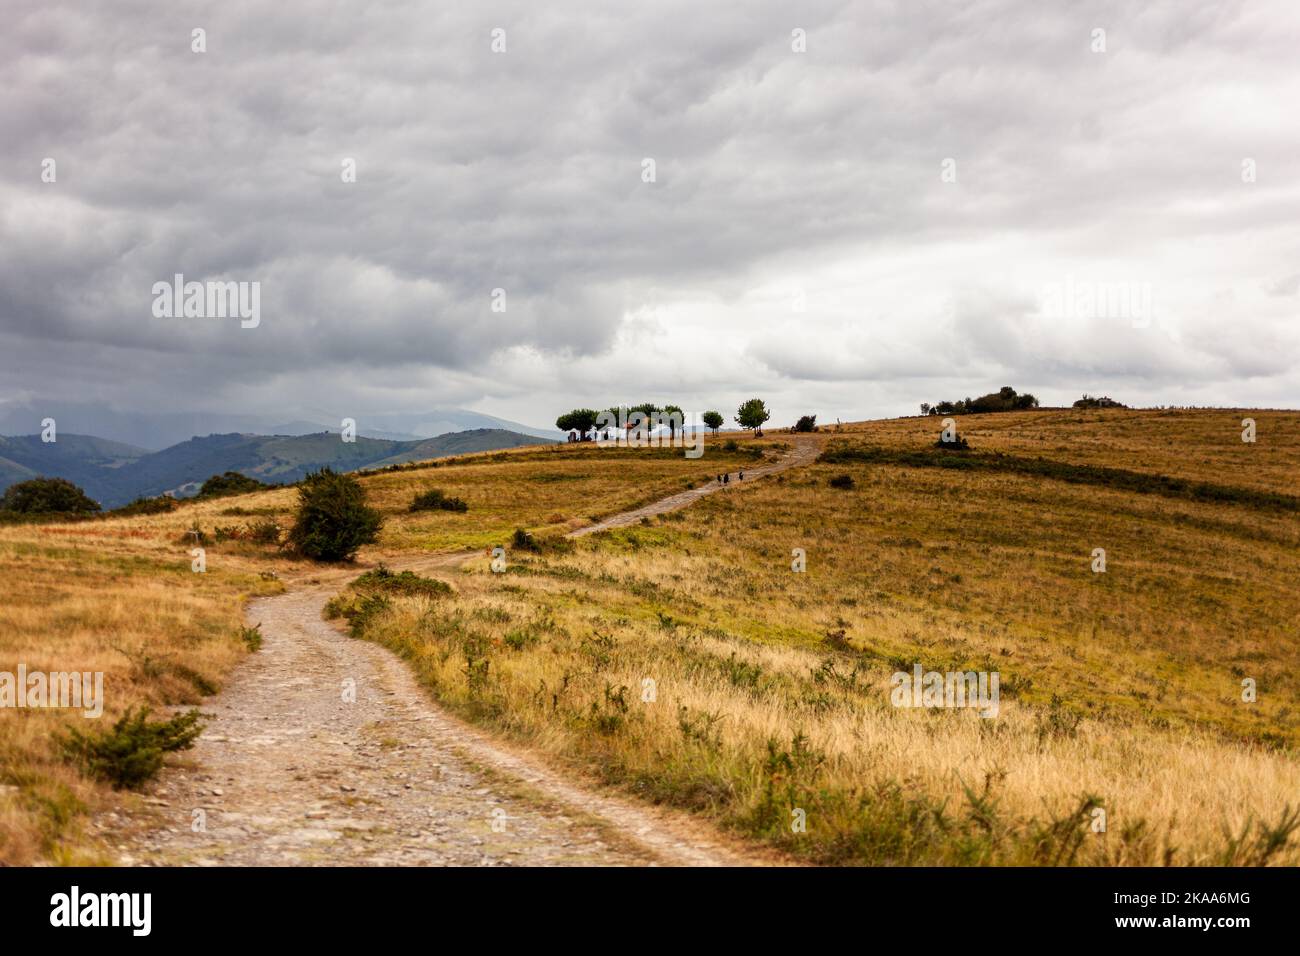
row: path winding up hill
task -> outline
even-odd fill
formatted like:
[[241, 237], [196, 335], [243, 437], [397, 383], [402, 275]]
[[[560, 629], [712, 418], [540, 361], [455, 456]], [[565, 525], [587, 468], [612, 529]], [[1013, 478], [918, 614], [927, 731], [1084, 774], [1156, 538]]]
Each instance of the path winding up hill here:
[[[100, 817], [96, 825], [121, 864], [196, 865], [499, 865], [738, 865], [765, 861], [681, 814], [660, 811], [588, 789], [445, 713], [431, 700], [399, 658], [378, 645], [348, 637], [321, 616], [323, 605], [358, 569], [324, 570], [279, 596], [250, 603], [247, 619], [262, 626], [263, 649], [246, 660], [225, 690], [203, 709], [213, 717], [193, 752], [162, 775], [141, 800]], [[572, 532], [574, 537], [633, 523], [678, 508], [723, 489], [716, 481]], [[729, 490], [816, 459], [817, 440], [799, 437], [786, 455], [730, 481]], [[393, 566], [437, 574], [455, 568], [466, 554], [413, 555]]]

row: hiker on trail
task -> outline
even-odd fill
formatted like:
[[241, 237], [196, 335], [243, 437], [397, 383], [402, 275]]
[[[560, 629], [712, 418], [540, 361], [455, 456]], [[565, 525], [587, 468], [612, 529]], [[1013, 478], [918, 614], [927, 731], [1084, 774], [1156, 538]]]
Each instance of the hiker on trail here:
[[738, 473], [739, 480], [743, 481], [744, 477], [743, 470]]
[[729, 474], [727, 474], [723, 476], [723, 481], [724, 485], [729, 483]]

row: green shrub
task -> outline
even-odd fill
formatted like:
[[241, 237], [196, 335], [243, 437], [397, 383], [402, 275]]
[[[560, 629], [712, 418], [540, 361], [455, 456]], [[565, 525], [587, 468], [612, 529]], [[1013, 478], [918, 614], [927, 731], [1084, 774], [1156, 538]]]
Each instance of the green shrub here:
[[196, 498], [214, 498], [247, 493], [265, 489], [268, 485], [258, 480], [245, 475], [236, 471], [227, 471], [220, 475], [215, 475], [204, 481]]
[[149, 721], [149, 707], [142, 707], [138, 713], [131, 709], [107, 731], [99, 734], [85, 734], [73, 728], [62, 742], [66, 756], [80, 764], [91, 775], [108, 781], [116, 788], [136, 788], [154, 776], [161, 768], [166, 753], [190, 748], [202, 731], [202, 718], [198, 710], [191, 710], [167, 720]]
[[831, 487], [848, 490], [854, 487], [854, 480], [849, 474], [843, 474], [832, 477], [828, 482]]
[[452, 588], [444, 582], [416, 574], [410, 571], [393, 572], [381, 563], [376, 569], [367, 572], [355, 580], [350, 587], [357, 591], [367, 593], [380, 593], [410, 596], [440, 597], [452, 594]]
[[325, 605], [324, 614], [327, 619], [342, 618], [347, 621], [350, 634], [354, 637], [361, 637], [375, 616], [391, 608], [391, 600], [381, 593], [339, 595], [331, 600]]
[[347, 561], [352, 559], [360, 547], [376, 541], [382, 521], [380, 514], [366, 504], [364, 490], [354, 476], [336, 473], [327, 467], [307, 475], [299, 489], [299, 506], [295, 522], [289, 533], [288, 542], [299, 554], [319, 561]]
[[250, 652], [255, 652], [261, 649], [263, 641], [263, 636], [260, 630], [260, 623], [252, 627], [243, 627], [240, 631], [240, 637]]
[[514, 549], [533, 552], [539, 552], [541, 549], [539, 543], [531, 533], [521, 528], [516, 528], [513, 534], [511, 544]]
[[391, 607], [390, 596], [420, 596], [434, 598], [450, 595], [453, 589], [444, 582], [421, 576], [409, 571], [394, 573], [382, 564], [379, 567], [362, 575], [351, 583], [348, 591], [331, 599], [325, 606], [324, 615], [327, 619], [343, 618], [348, 622], [350, 633], [355, 637], [361, 637], [374, 617]]
[[457, 512], [465, 512], [469, 509], [467, 503], [458, 497], [449, 497], [440, 489], [434, 488], [416, 496], [408, 509], [412, 512], [428, 510], [443, 510]]
[[273, 519], [265, 519], [246, 526], [248, 540], [258, 544], [279, 544], [281, 530], [277, 522]]
[[55, 513], [78, 514], [92, 513], [100, 511], [99, 503], [89, 498], [81, 488], [64, 479], [39, 477], [11, 485], [0, 499], [0, 509], [23, 514], [36, 514]]

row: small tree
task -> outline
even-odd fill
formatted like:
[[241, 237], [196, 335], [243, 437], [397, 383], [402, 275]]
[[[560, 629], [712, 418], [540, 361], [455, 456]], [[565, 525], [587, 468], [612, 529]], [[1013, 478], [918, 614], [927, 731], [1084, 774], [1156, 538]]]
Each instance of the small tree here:
[[289, 533], [289, 544], [300, 554], [320, 561], [350, 561], [361, 546], [376, 541], [382, 521], [380, 513], [365, 504], [365, 491], [354, 476], [336, 473], [327, 467], [307, 475], [299, 489], [299, 506], [295, 523]]
[[719, 430], [724, 423], [724, 418], [720, 412], [710, 410], [705, 412], [702, 417], [704, 424], [711, 429], [716, 436]]
[[770, 412], [761, 399], [754, 398], [745, 402], [739, 406], [735, 420], [741, 427], [754, 430], [757, 437], [761, 427], [770, 417]]
[[657, 410], [663, 414], [670, 430], [670, 441], [675, 439], [675, 433], [677, 424], [679, 418], [683, 419], [684, 426], [684, 412], [679, 406], [668, 404]]
[[592, 409], [581, 408], [573, 410], [558, 417], [556, 421], [556, 427], [565, 431], [576, 431], [582, 440], [587, 440], [587, 433], [595, 429], [600, 414]]
[[800, 417], [794, 426], [793, 430], [800, 433], [816, 431], [816, 415], [806, 415]]
[[92, 513], [100, 511], [100, 504], [89, 498], [81, 488], [64, 479], [39, 477], [9, 486], [0, 500], [0, 510], [31, 514], [42, 513]]

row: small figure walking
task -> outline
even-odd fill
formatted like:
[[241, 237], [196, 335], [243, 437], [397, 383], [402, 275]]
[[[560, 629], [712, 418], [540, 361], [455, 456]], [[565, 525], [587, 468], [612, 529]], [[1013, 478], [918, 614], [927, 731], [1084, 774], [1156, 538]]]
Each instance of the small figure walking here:
[[743, 470], [738, 473], [739, 480], [743, 481], [744, 477]]
[[723, 477], [723, 481], [724, 485], [729, 483], [729, 474], [725, 474]]

